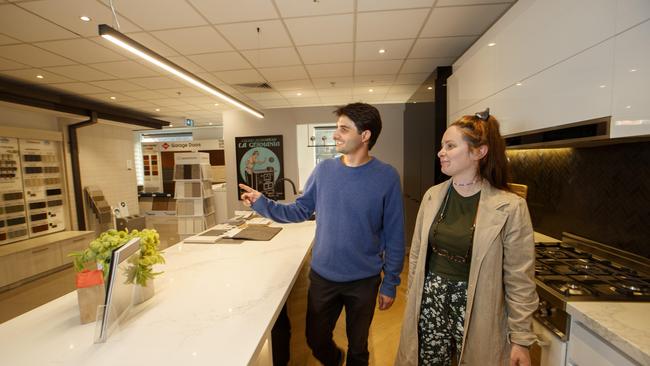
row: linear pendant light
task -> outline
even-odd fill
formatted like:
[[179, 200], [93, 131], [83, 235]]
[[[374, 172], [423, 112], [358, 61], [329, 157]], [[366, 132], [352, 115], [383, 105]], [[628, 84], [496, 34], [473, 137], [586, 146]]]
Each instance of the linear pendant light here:
[[126, 50], [157, 66], [201, 89], [259, 118], [264, 118], [264, 114], [259, 111], [209, 83], [144, 46], [111, 27], [105, 24], [99, 24], [99, 35], [104, 38]]

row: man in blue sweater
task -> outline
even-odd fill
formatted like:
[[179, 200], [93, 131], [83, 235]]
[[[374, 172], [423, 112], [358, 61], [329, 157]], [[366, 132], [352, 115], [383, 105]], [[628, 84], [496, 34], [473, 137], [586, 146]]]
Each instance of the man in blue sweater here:
[[303, 194], [293, 204], [280, 204], [270, 200], [248, 186], [241, 184], [243, 201], [261, 215], [282, 223], [305, 221], [316, 211], [316, 235], [312, 255], [306, 326], [307, 341], [315, 357], [326, 366], [342, 365], [345, 353], [337, 347], [331, 336], [343, 307], [346, 311], [346, 327], [348, 342], [347, 365], [368, 365], [368, 334], [378, 296], [379, 310], [386, 310], [393, 304], [403, 265], [404, 249], [403, 208], [399, 175], [393, 167], [369, 155], [381, 131], [381, 119], [376, 107], [362, 103], [353, 103], [336, 110], [337, 128], [334, 137], [336, 149], [342, 156], [320, 162], [306, 182]]

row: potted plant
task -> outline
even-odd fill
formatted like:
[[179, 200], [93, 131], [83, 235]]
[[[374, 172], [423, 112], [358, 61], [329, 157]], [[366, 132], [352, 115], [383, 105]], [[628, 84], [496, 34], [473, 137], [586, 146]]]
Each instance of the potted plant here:
[[[164, 258], [158, 248], [160, 242], [158, 233], [154, 229], [132, 230], [131, 232], [112, 229], [102, 233], [99, 237], [91, 242], [88, 248], [81, 251], [72, 252], [68, 256], [73, 257], [73, 263], [76, 270], [80, 272], [87, 268], [89, 263], [96, 265], [96, 268], [103, 271], [104, 282], [106, 282], [112, 251], [136, 237], [140, 237], [140, 255], [130, 260], [131, 266], [129, 266], [126, 273], [127, 277], [127, 283], [132, 283], [142, 287], [149, 287], [142, 301], [146, 300], [153, 295], [153, 283], [151, 280], [163, 272], [154, 272], [152, 267], [156, 264], [161, 264], [165, 262]], [[139, 294], [136, 292], [136, 303], [141, 302], [138, 298]]]

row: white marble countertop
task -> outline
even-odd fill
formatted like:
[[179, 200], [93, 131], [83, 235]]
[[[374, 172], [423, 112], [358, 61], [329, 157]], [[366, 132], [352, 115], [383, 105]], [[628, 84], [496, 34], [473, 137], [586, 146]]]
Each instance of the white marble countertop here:
[[80, 325], [76, 293], [71, 293], [0, 325], [0, 365], [144, 365], [246, 365], [255, 360], [263, 345], [275, 319], [290, 291], [313, 240], [316, 223], [310, 221], [299, 224], [279, 225], [285, 228], [270, 242], [247, 241], [242, 244], [177, 244], [165, 250], [167, 264], [159, 268], [166, 272], [155, 280], [156, 296], [132, 310], [127, 321], [104, 344], [94, 344], [95, 323]]
[[650, 365], [650, 303], [634, 302], [568, 302], [566, 311], [571, 315], [573, 321], [578, 321], [620, 350], [624, 354], [643, 365]]

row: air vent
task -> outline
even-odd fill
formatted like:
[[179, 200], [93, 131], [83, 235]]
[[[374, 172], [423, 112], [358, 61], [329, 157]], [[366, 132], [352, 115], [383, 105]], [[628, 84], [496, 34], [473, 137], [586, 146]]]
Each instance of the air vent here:
[[596, 143], [600, 141], [609, 139], [609, 128], [611, 116], [600, 118], [544, 129], [506, 136], [505, 139], [507, 148], [533, 148], [556, 147], [574, 147], [580, 145]]
[[265, 83], [247, 83], [237, 84], [235, 85], [242, 88], [255, 89], [272, 89], [271, 85], [267, 84], [269, 83], [263, 82]]

